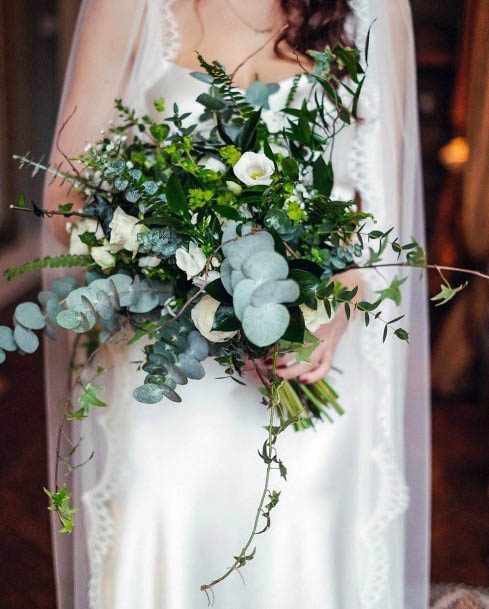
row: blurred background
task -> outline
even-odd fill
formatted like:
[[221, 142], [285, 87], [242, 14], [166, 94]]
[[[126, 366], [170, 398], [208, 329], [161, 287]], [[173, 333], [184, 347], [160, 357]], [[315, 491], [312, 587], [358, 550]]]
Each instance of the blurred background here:
[[[412, 0], [417, 46], [419, 98], [428, 233], [429, 257], [441, 264], [465, 266], [489, 272], [489, 0]], [[432, 307], [433, 463], [432, 582], [436, 584], [451, 582], [489, 588], [489, 408], [489, 296], [487, 282], [472, 280], [469, 288], [449, 306], [440, 309]], [[62, 79], [80, 0], [0, 0], [0, 269], [30, 260], [38, 250], [40, 222], [30, 214], [10, 211], [9, 206], [22, 191], [28, 200], [41, 201], [42, 175], [32, 179], [28, 171], [19, 171], [11, 154], [29, 152], [38, 159], [49, 152]], [[46, 469], [41, 354], [27, 357], [12, 355], [0, 369], [0, 408], [4, 441], [0, 444], [0, 561], [4, 566], [0, 588], [0, 605], [8, 609], [54, 609], [54, 591], [46, 502], [41, 490], [46, 481]], [[8, 284], [0, 278], [0, 324], [10, 323], [15, 299], [37, 293], [39, 277], [27, 275]], [[476, 608], [475, 604], [462, 604], [463, 608]], [[431, 289], [436, 290], [436, 276]]]

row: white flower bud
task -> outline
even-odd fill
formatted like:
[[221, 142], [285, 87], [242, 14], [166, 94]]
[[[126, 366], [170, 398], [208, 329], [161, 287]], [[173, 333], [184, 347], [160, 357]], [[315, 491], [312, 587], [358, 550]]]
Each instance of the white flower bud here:
[[102, 269], [109, 269], [115, 265], [115, 257], [111, 253], [109, 249], [109, 245], [104, 245], [102, 246], [92, 247], [90, 252], [93, 259]]
[[240, 185], [233, 181], [226, 181], [226, 185], [229, 191], [236, 195], [240, 195], [242, 191], [242, 187]]

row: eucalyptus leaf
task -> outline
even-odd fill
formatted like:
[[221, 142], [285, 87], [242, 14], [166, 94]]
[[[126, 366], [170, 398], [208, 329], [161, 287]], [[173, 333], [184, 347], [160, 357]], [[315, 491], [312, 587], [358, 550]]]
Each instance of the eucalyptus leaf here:
[[243, 279], [236, 287], [233, 294], [233, 304], [235, 315], [242, 322], [246, 308], [250, 305], [252, 295], [257, 287], [257, 282], [251, 279]]
[[206, 108], [212, 111], [220, 111], [226, 108], [226, 103], [222, 100], [216, 98], [212, 96], [207, 93], [202, 93], [197, 97], [196, 101], [202, 105]]
[[131, 301], [132, 287], [133, 280], [130, 276], [119, 273], [110, 277], [110, 282], [114, 284], [116, 288], [120, 303], [121, 307], [126, 307], [130, 305]]
[[258, 307], [248, 306], [245, 311], [243, 317], [243, 330], [247, 338], [255, 345], [259, 347], [265, 347], [271, 345], [280, 339], [285, 332], [289, 324], [290, 316], [286, 307], [280, 304], [269, 304], [267, 305]]
[[149, 180], [145, 182], [144, 181], [143, 188], [147, 194], [152, 196], [153, 195], [158, 191], [159, 187], [157, 183], [153, 181]]
[[45, 306], [47, 315], [49, 319], [52, 323], [57, 323], [57, 317], [59, 313], [64, 309], [59, 302], [57, 297], [54, 295], [48, 299]]
[[270, 280], [262, 284], [255, 289], [251, 296], [251, 304], [256, 307], [266, 304], [272, 303], [276, 304], [283, 303], [290, 303], [295, 301], [299, 298], [300, 292], [298, 284], [294, 281], [290, 279], [285, 279], [281, 280]]
[[125, 191], [129, 184], [128, 180], [117, 178], [114, 183], [114, 188], [118, 191], [120, 192]]
[[87, 332], [95, 326], [96, 322], [96, 314], [94, 313], [92, 308], [88, 308], [83, 302], [82, 304], [74, 306], [72, 310], [79, 313], [81, 320], [81, 324], [79, 327], [73, 328], [73, 332], [82, 333]]
[[148, 383], [143, 385], [136, 388], [133, 392], [133, 396], [136, 401], [146, 404], [155, 404], [161, 402], [165, 395], [165, 393], [161, 387], [152, 383]]
[[245, 97], [249, 104], [257, 108], [269, 109], [269, 96], [275, 93], [279, 90], [279, 85], [275, 83], [266, 84], [256, 79], [248, 88], [246, 91]]
[[[222, 263], [220, 267], [220, 280], [225, 289], [229, 294], [233, 294], [233, 288], [231, 280], [233, 269], [229, 261], [226, 258]], [[212, 295], [210, 291], [208, 290], [206, 291]], [[219, 302], [221, 300], [218, 298]]]
[[194, 356], [197, 360], [202, 361], [208, 357], [209, 353], [209, 346], [206, 340], [197, 330], [190, 332], [187, 340], [188, 342], [188, 352]]
[[236, 287], [243, 279], [245, 279], [245, 275], [239, 270], [232, 270], [231, 275], [231, 287], [233, 294]]
[[26, 302], [18, 305], [15, 310], [15, 319], [26, 328], [34, 330], [40, 330], [44, 328], [46, 324], [45, 318], [40, 308], [36, 303]]
[[107, 320], [111, 318], [114, 312], [114, 307], [112, 302], [109, 296], [106, 291], [102, 290], [97, 290], [97, 300], [95, 305], [97, 312], [102, 319]]
[[14, 330], [14, 338], [17, 344], [19, 349], [25, 353], [32, 354], [38, 349], [39, 345], [39, 340], [36, 334], [30, 329], [25, 328], [21, 325], [17, 325]]
[[171, 381], [167, 381], [169, 382], [165, 384], [160, 386], [161, 391], [162, 390], [164, 397], [165, 397], [171, 401], [178, 403], [179, 403], [183, 400], [182, 399], [171, 386]]
[[0, 326], [0, 348], [3, 350], [12, 352], [17, 350], [17, 344], [15, 343], [13, 330], [9, 327], [5, 326]]
[[198, 380], [202, 379], [205, 375], [205, 371], [202, 365], [192, 354], [188, 353], [183, 353], [178, 356], [178, 366], [188, 378], [194, 380]]
[[289, 272], [289, 267], [285, 258], [279, 254], [273, 251], [258, 251], [245, 259], [241, 267], [242, 272], [247, 277], [259, 281], [266, 281], [272, 279], [285, 279]]
[[43, 306], [47, 306], [46, 305], [49, 299], [53, 297], [57, 299], [58, 299], [57, 295], [52, 291], [48, 290], [44, 290], [38, 293], [38, 299], [39, 303]]
[[73, 309], [77, 306], [80, 306], [82, 303], [82, 295], [90, 300], [92, 297], [92, 288], [88, 287], [81, 287], [74, 290], [68, 295], [66, 299], [66, 303], [67, 307]]
[[58, 325], [65, 329], [74, 330], [77, 328], [81, 327], [83, 321], [81, 316], [79, 312], [73, 309], [64, 309], [58, 313], [56, 321]]
[[73, 277], [64, 277], [55, 279], [52, 285], [52, 289], [58, 297], [58, 298], [62, 300], [66, 298], [70, 292], [77, 288], [78, 284], [77, 280]]
[[167, 372], [170, 379], [179, 385], [184, 385], [188, 383], [188, 379], [184, 372], [176, 365], [167, 362], [166, 367]]
[[159, 302], [159, 295], [151, 289], [149, 284], [145, 279], [141, 283], [141, 289], [138, 297], [136, 301], [128, 307], [131, 312], [138, 313], [146, 313], [153, 310], [158, 306]]
[[135, 188], [130, 187], [125, 191], [124, 196], [127, 202], [135, 204], [141, 199], [141, 195], [137, 189]]
[[189, 73], [194, 78], [206, 84], [211, 84], [213, 80], [211, 76], [204, 72], [200, 72], [194, 71]]

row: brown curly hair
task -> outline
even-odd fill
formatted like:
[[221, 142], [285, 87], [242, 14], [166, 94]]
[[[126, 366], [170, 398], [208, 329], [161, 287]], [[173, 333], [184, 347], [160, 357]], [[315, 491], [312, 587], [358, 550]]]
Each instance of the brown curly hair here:
[[334, 46], [338, 44], [345, 46], [353, 46], [353, 41], [349, 39], [345, 25], [347, 19], [352, 12], [347, 0], [280, 0], [280, 4], [287, 21], [287, 27], [280, 33], [275, 42], [275, 52], [280, 58], [285, 57], [280, 48], [280, 43], [285, 42], [287, 46], [295, 52], [302, 55], [309, 49], [324, 50], [326, 45]]

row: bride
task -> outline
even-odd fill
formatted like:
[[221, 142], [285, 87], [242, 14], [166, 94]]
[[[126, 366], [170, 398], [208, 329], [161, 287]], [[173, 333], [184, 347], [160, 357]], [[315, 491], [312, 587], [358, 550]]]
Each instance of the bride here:
[[[308, 384], [329, 372], [347, 413], [341, 420], [301, 433], [288, 432], [281, 437], [281, 452], [289, 474], [273, 517], [272, 529], [258, 541], [257, 554], [240, 576], [234, 575], [215, 589], [217, 609], [426, 609], [428, 601], [428, 425], [426, 315], [424, 285], [412, 276], [403, 309], [412, 337], [409, 347], [379, 340], [378, 330], [340, 315], [317, 330], [321, 343], [308, 366], [285, 362], [279, 374]], [[339, 43], [364, 47], [369, 27], [373, 24], [367, 80], [362, 95], [360, 120], [340, 133], [334, 145], [335, 191], [338, 197], [354, 198], [386, 227], [399, 226], [401, 238], [423, 237], [417, 132], [412, 31], [408, 0], [162, 0], [84, 0], [81, 10], [60, 111], [58, 130], [73, 113], [59, 136], [59, 147], [69, 155], [79, 154], [87, 142], [95, 142], [114, 115], [113, 100], [119, 97], [142, 114], [151, 112], [153, 100], [160, 97], [197, 117], [201, 109], [194, 100], [206, 87], [190, 73], [199, 69], [195, 51], [224, 63], [239, 88], [246, 89], [256, 80], [279, 85], [270, 99], [269, 118], [289, 100], [296, 105], [308, 96], [311, 84], [299, 74], [310, 65], [305, 51]], [[183, 405], [144, 406], [128, 398], [140, 381], [136, 365], [141, 347], [110, 348], [104, 357], [112, 370], [104, 380], [106, 408], [72, 433], [84, 436], [83, 450], [96, 456], [75, 473], [76, 503], [81, 509], [72, 538], [54, 533], [59, 609], [194, 609], [207, 605], [199, 586], [217, 577], [241, 549], [255, 509], [262, 468], [256, 450], [262, 443], [263, 410], [251, 376], [244, 387], [218, 378], [223, 372], [215, 363], [208, 364], [206, 380], [182, 388]], [[67, 346], [58, 341], [46, 349], [49, 435], [53, 447], [58, 407], [67, 387], [59, 362], [68, 361]], [[363, 289], [371, 294], [385, 286], [385, 278], [366, 270], [361, 278]], [[56, 225], [57, 241], [46, 232], [43, 242], [49, 255], [67, 239], [64, 225]], [[53, 207], [66, 200], [66, 190], [46, 186], [47, 204]], [[355, 284], [360, 278], [346, 275], [342, 280]], [[55, 146], [52, 162], [62, 160]]]

